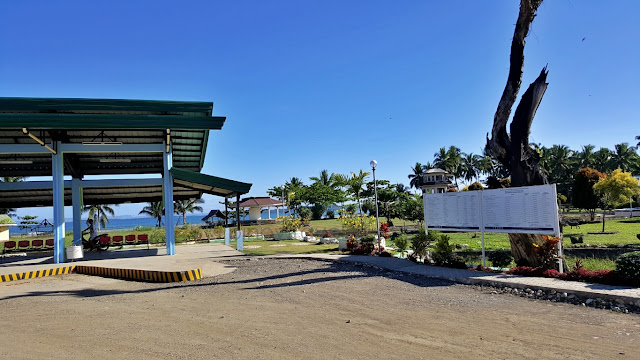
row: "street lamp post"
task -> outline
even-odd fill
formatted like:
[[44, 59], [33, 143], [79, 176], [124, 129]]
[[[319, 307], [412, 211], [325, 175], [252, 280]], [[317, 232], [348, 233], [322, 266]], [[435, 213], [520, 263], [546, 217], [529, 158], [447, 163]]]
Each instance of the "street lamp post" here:
[[381, 253], [381, 244], [380, 231], [378, 219], [379, 215], [378, 214], [378, 205], [377, 188], [377, 184], [375, 174], [375, 170], [377, 165], [377, 161], [373, 159], [370, 163], [372, 170], [374, 182], [375, 205], [376, 209], [376, 227], [377, 231], [378, 251], [379, 256]]
[[285, 214], [285, 210], [284, 206], [285, 206], [284, 194], [285, 186], [283, 185], [281, 186], [282, 194], [282, 215], [284, 218]]

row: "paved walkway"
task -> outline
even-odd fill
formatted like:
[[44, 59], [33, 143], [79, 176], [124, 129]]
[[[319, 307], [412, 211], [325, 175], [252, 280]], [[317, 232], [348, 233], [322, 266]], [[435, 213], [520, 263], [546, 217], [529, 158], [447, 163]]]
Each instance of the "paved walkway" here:
[[490, 273], [417, 264], [405, 259], [350, 255], [307, 254], [305, 255], [287, 255], [282, 257], [304, 258], [369, 264], [382, 268], [405, 273], [421, 275], [433, 278], [449, 280], [458, 283], [478, 285], [488, 285], [524, 289], [528, 288], [545, 290], [554, 290], [561, 293], [575, 294], [582, 297], [597, 298], [622, 301], [640, 307], [640, 288], [615, 286], [562, 280], [550, 278], [516, 276], [512, 275]]

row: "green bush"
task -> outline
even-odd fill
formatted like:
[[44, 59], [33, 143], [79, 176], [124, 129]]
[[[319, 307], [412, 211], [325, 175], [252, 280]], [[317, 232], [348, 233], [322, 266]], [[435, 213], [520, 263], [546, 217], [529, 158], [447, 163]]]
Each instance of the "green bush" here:
[[327, 208], [327, 206], [323, 204], [314, 204], [311, 208], [311, 219], [315, 220], [319, 220], [323, 217], [322, 216]]
[[488, 254], [487, 258], [495, 267], [504, 268], [508, 267], [511, 263], [513, 258], [512, 257], [510, 253], [506, 252], [496, 251], [497, 252], [492, 252]]
[[155, 229], [149, 232], [149, 242], [153, 244], [165, 243], [166, 239], [165, 234], [165, 229], [161, 228], [159, 229]]
[[616, 273], [621, 277], [627, 281], [634, 285], [640, 285], [640, 251], [626, 253], [618, 257], [616, 261]]
[[307, 221], [311, 218], [312, 212], [308, 207], [300, 207], [298, 210], [298, 214], [303, 221]]
[[393, 241], [395, 246], [399, 252], [403, 255], [409, 247], [409, 242], [407, 236], [403, 234], [399, 236], [394, 240]]
[[449, 243], [450, 238], [445, 235], [440, 235], [436, 242], [432, 255], [434, 261], [437, 265], [442, 266], [452, 267], [459, 268], [467, 268], [464, 262], [454, 251], [455, 245]]
[[361, 249], [363, 253], [368, 254], [366, 253], [370, 253], [374, 250], [376, 242], [376, 237], [373, 235], [368, 235], [363, 237], [362, 237], [359, 242], [362, 249]]
[[414, 256], [420, 259], [426, 259], [427, 254], [429, 245], [433, 241], [435, 234], [431, 232], [427, 234], [424, 228], [420, 228], [419, 233], [412, 237], [411, 242], [411, 247]]
[[335, 217], [335, 212], [332, 210], [328, 210], [326, 213], [326, 217], [329, 219], [334, 219]]

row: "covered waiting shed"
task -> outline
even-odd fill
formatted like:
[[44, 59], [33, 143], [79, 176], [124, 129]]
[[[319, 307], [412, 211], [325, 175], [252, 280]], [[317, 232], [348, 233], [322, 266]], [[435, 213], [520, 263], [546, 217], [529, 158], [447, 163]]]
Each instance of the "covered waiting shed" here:
[[[54, 263], [64, 262], [64, 205], [73, 206], [73, 222], [74, 244], [81, 244], [81, 209], [83, 204], [112, 204], [160, 201], [165, 203], [166, 245], [168, 255], [175, 254], [173, 200], [199, 198], [205, 193], [225, 197], [237, 197], [250, 191], [251, 184], [217, 177], [201, 173], [210, 130], [221, 130], [226, 118], [212, 116], [213, 102], [85, 99], [0, 98], [0, 176], [17, 176], [22, 177], [43, 176], [52, 177], [52, 181], [35, 181], [0, 183], [0, 208], [15, 208], [53, 205]], [[112, 175], [117, 174], [160, 174], [161, 177], [118, 179], [83, 179], [88, 175]], [[64, 180], [66, 174], [72, 180]]]

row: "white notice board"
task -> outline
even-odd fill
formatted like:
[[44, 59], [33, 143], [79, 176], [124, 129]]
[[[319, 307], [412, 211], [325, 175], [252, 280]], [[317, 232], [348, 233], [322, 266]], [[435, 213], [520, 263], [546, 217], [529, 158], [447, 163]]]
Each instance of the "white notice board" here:
[[426, 228], [430, 230], [458, 231], [467, 232], [477, 232], [481, 230], [481, 200], [482, 192], [478, 191], [466, 191], [464, 192], [436, 193], [424, 195], [425, 220]]
[[555, 184], [534, 186], [476, 191], [429, 194], [425, 194], [424, 201], [426, 230], [437, 230], [471, 232], [480, 231], [493, 232], [559, 235], [559, 223], [556, 190]]

